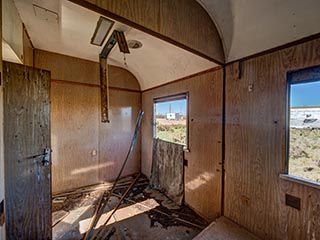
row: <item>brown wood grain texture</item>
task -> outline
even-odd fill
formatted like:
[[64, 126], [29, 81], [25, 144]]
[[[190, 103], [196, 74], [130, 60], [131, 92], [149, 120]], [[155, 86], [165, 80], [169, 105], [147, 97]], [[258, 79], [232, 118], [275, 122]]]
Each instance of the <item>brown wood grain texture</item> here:
[[[120, 169], [128, 151], [134, 131], [135, 125], [141, 106], [141, 93], [127, 92], [110, 89], [109, 93], [110, 95], [110, 107], [109, 111], [110, 123], [100, 125], [100, 161], [99, 176], [100, 180], [108, 181], [113, 180]], [[125, 168], [123, 175], [128, 175], [140, 171], [140, 160], [141, 156], [140, 152], [141, 146], [140, 134], [139, 132], [136, 144], [132, 153], [132, 155]]]
[[86, 83], [95, 84], [100, 84], [99, 69], [99, 63], [87, 60], [77, 58], [46, 51], [35, 49], [35, 66], [42, 69], [46, 69], [51, 71], [51, 79], [64, 80]]
[[[71, 0], [71, 1], [100, 12], [116, 19], [141, 30], [147, 31], [150, 34], [185, 48], [195, 53], [208, 58], [213, 59], [220, 63], [224, 63], [224, 53], [222, 43], [219, 34], [215, 25], [210, 17], [207, 13], [196, 1], [190, 0], [112, 0], [108, 1], [94, 0]], [[105, 10], [104, 13], [101, 9]]]
[[[53, 159], [52, 172], [53, 192], [66, 190], [77, 187], [93, 184], [99, 182], [98, 174], [99, 172], [99, 140], [98, 138], [99, 134], [100, 108], [99, 89], [83, 86], [52, 83], [51, 97], [52, 105], [52, 115], [51, 119], [52, 127], [52, 137]], [[93, 154], [96, 150], [96, 155]]]
[[222, 150], [222, 97], [223, 69], [214, 72], [210, 72], [181, 81], [142, 93], [143, 112], [145, 111], [142, 127], [142, 172], [149, 177], [151, 169], [152, 159], [153, 117], [153, 99], [157, 98], [185, 92], [189, 92], [189, 144], [190, 152], [185, 152], [185, 159], [188, 160], [188, 167], [185, 167], [185, 199], [186, 203], [207, 219], [212, 220], [216, 218], [220, 215], [221, 205], [221, 172]]
[[[109, 66], [110, 102], [110, 123], [106, 124], [100, 122], [100, 114], [99, 63], [40, 50], [36, 50], [35, 60], [36, 66], [51, 70], [53, 76], [51, 93], [52, 109], [51, 119], [52, 127], [53, 166], [52, 171], [53, 179], [52, 184], [53, 192], [60, 192], [105, 181], [114, 180], [128, 149], [134, 129], [137, 116], [141, 106], [141, 93], [136, 91], [140, 88], [136, 78], [126, 70], [118, 67]], [[138, 137], [136, 148], [130, 161], [124, 172], [125, 175], [136, 173], [140, 168], [140, 136]], [[125, 89], [115, 89], [119, 87]]]
[[29, 157], [43, 152], [44, 148], [51, 146], [50, 141], [50, 73], [46, 71], [34, 69], [21, 65], [4, 62], [4, 123], [5, 145], [5, 187], [6, 197], [5, 201], [6, 207], [6, 229], [7, 239], [51, 239], [51, 174], [50, 166], [43, 166], [41, 162], [41, 158], [27, 159]]
[[[226, 153], [225, 166], [226, 170], [225, 191], [225, 215], [231, 219], [264, 239], [316, 239], [320, 237], [319, 224], [320, 219], [319, 204], [319, 190], [278, 178], [279, 174], [284, 172], [286, 153], [286, 72], [320, 64], [320, 40], [318, 39], [263, 56], [242, 62], [242, 79], [235, 79], [237, 64], [231, 64], [226, 67]], [[301, 211], [285, 206], [285, 193], [301, 198]], [[253, 85], [253, 91], [248, 91], [248, 85]]]

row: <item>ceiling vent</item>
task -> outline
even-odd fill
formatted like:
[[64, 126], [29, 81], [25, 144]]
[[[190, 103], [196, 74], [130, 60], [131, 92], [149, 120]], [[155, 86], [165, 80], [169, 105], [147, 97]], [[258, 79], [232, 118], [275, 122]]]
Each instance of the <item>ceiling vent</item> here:
[[128, 42], [128, 47], [131, 49], [138, 49], [142, 48], [142, 43], [140, 41], [134, 40], [128, 40], [127, 44]]
[[35, 16], [39, 18], [48, 22], [49, 23], [58, 24], [59, 22], [59, 17], [58, 13], [52, 11], [48, 9], [47, 9], [35, 4], [33, 4], [33, 7]]

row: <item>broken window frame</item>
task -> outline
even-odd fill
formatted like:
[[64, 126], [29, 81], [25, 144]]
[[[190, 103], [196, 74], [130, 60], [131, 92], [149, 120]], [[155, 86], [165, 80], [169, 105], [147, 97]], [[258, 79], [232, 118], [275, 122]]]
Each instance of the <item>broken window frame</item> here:
[[[186, 143], [184, 146], [184, 151], [189, 152], [189, 92], [183, 92], [181, 93], [170, 95], [159, 97], [153, 99], [153, 108], [152, 131], [152, 137], [155, 138], [156, 138], [156, 121], [155, 104], [160, 103], [173, 101], [186, 99]], [[179, 143], [174, 143], [177, 144], [181, 144]]]
[[284, 165], [284, 174], [280, 174], [280, 178], [315, 188], [320, 189], [320, 182], [313, 181], [313, 180], [294, 175], [289, 173], [290, 155], [290, 126], [291, 104], [291, 86], [293, 85], [307, 83], [316, 82], [320, 82], [320, 65], [318, 66], [314, 66], [296, 70], [287, 72], [287, 83], [286, 106], [286, 151]]

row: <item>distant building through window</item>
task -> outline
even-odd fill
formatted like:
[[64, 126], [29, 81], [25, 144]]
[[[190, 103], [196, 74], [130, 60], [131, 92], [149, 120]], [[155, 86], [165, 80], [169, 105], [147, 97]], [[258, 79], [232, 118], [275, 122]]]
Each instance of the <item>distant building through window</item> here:
[[154, 137], [162, 140], [187, 146], [187, 135], [188, 130], [187, 117], [187, 106], [188, 100], [187, 102], [188, 94], [179, 94], [179, 95], [161, 98], [154, 100]]
[[298, 71], [288, 75], [289, 79], [289, 114], [288, 145], [288, 151], [287, 170], [290, 175], [315, 182], [320, 183], [320, 67], [318, 68], [312, 68]]

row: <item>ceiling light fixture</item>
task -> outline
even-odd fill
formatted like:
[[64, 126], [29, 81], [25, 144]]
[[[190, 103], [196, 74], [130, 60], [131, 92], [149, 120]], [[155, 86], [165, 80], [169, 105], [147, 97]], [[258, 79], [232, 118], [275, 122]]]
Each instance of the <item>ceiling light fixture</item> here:
[[91, 44], [98, 46], [102, 46], [103, 43], [112, 27], [114, 23], [113, 21], [103, 17], [100, 17], [98, 21], [93, 35], [91, 39]]
[[131, 49], [137, 49], [142, 48], [142, 43], [140, 41], [134, 40], [128, 40], [128, 47]]

